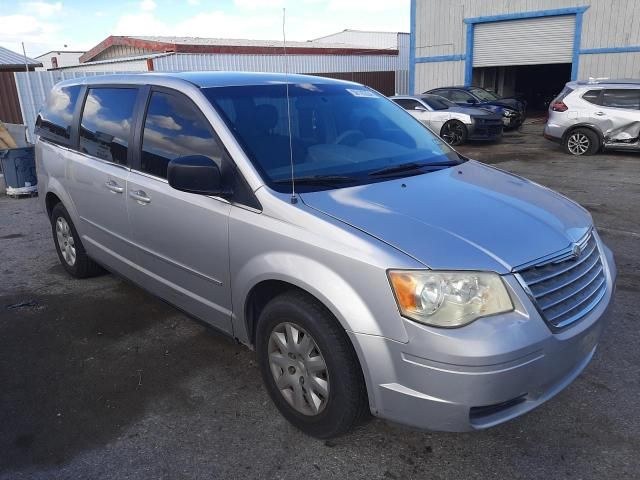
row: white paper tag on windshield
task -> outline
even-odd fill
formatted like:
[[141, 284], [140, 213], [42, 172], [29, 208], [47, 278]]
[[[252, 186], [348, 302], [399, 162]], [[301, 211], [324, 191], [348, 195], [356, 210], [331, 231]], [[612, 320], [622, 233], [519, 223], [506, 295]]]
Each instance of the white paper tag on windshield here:
[[364, 89], [345, 89], [354, 96], [359, 97], [363, 97], [376, 98], [376, 96], [372, 91]]

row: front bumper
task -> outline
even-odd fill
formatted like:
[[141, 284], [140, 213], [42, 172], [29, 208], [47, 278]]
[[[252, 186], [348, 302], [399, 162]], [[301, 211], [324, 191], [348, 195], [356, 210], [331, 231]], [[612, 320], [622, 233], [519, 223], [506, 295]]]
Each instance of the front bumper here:
[[604, 327], [606, 314], [613, 298], [615, 267], [611, 252], [604, 246], [607, 268], [607, 293], [598, 306], [579, 322], [558, 333], [552, 333], [514, 277], [506, 275], [505, 280], [516, 297], [516, 310], [508, 314], [484, 318], [460, 329], [435, 329], [403, 319], [409, 338], [407, 343], [396, 342], [382, 337], [349, 333], [364, 370], [372, 411], [376, 416], [421, 429], [449, 431], [470, 431], [494, 426], [532, 410], [568, 386], [585, 368], [593, 356]]
[[471, 125], [467, 125], [468, 135], [467, 139], [471, 140], [494, 141], [502, 138], [503, 126], [500, 119], [496, 120], [497, 121], [474, 120]]

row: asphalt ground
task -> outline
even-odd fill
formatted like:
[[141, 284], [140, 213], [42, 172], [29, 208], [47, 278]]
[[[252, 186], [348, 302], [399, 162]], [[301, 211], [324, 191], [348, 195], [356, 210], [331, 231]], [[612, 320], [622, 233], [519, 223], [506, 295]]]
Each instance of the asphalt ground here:
[[495, 479], [640, 479], [640, 334], [638, 311], [640, 300], [640, 154], [609, 153], [573, 159], [540, 136], [542, 125], [534, 123], [507, 134], [499, 144], [473, 144], [458, 149], [471, 157], [534, 180], [574, 199], [590, 210], [601, 235], [615, 253], [619, 271], [618, 286], [610, 322], [592, 363], [574, 383], [545, 405], [513, 421], [485, 431], [463, 434], [416, 431], [374, 419], [350, 434], [332, 441], [318, 441], [301, 434], [281, 417], [262, 387], [254, 353], [220, 336], [113, 274], [87, 280], [73, 280], [58, 263], [48, 221], [35, 198], [17, 200], [0, 197], [0, 479], [225, 479], [240, 478]]

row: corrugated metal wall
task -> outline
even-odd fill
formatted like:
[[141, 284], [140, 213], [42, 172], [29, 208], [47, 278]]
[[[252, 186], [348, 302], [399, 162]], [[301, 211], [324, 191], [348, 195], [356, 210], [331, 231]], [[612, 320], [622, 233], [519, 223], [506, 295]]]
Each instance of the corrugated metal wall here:
[[[178, 71], [197, 70], [282, 72], [285, 68], [285, 62], [284, 55], [245, 55], [213, 54], [175, 54], [154, 59], [154, 70], [159, 71]], [[287, 55], [287, 64], [289, 72], [302, 73], [333, 72], [396, 71], [399, 57], [392, 55]]]
[[313, 40], [314, 43], [342, 43], [352, 45], [356, 45], [365, 46], [373, 48], [388, 48], [397, 49], [397, 33], [393, 32], [375, 32], [351, 30], [345, 31], [336, 33], [328, 36]]
[[395, 88], [395, 72], [385, 71], [380, 72], [347, 72], [337, 73], [333, 72], [327, 73], [315, 73], [314, 75], [330, 78], [352, 81], [355, 82], [365, 84], [383, 94], [389, 96], [394, 94]]
[[464, 79], [464, 72], [465, 66], [463, 61], [453, 61], [449, 62], [420, 63], [416, 65], [415, 72], [415, 93], [421, 93], [433, 88], [444, 86], [457, 85], [462, 84]]
[[579, 71], [579, 77], [585, 79], [589, 77], [610, 77], [614, 76], [618, 78], [640, 78], [640, 52], [628, 52], [624, 53], [598, 54], [581, 55]]
[[61, 71], [68, 72], [85, 71], [90, 72], [112, 72], [116, 67], [119, 72], [139, 72], [148, 70], [146, 59], [137, 60], [107, 63], [100, 63], [80, 64]]
[[20, 109], [20, 104], [14, 76], [14, 72], [0, 72], [0, 121], [7, 123], [22, 124], [22, 115]]
[[110, 59], [122, 57], [127, 57], [144, 55], [150, 53], [155, 53], [150, 50], [142, 48], [129, 46], [125, 45], [113, 45], [102, 52], [92, 59], [92, 61], [97, 61]]
[[[581, 49], [587, 49], [632, 46], [640, 46], [640, 1], [636, 0], [452, 0], [445, 2], [438, 0], [416, 0], [416, 26], [415, 33], [416, 57], [426, 57], [464, 54], [466, 50], [466, 26], [462, 19], [468, 18], [575, 7], [589, 6], [583, 16]], [[640, 71], [635, 67], [637, 54], [627, 52], [612, 54], [581, 54], [578, 77], [583, 79], [592, 76], [602, 76], [619, 77], [640, 76]], [[416, 68], [415, 89], [420, 91], [437, 86], [464, 83], [464, 68], [460, 68], [463, 62], [420, 63]]]

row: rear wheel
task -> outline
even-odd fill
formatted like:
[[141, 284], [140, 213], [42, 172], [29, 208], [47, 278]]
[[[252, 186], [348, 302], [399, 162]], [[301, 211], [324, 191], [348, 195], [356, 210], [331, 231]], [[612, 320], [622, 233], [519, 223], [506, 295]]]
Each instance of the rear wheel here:
[[68, 273], [77, 278], [84, 278], [98, 275], [105, 272], [100, 266], [87, 256], [79, 236], [75, 228], [65, 207], [61, 203], [57, 203], [52, 210], [51, 217], [52, 231], [57, 253], [61, 263]]
[[305, 433], [318, 438], [331, 438], [345, 433], [368, 415], [368, 403], [363, 376], [354, 350], [345, 332], [330, 313], [318, 302], [301, 292], [287, 292], [273, 299], [263, 310], [258, 321], [256, 347], [261, 373], [267, 390], [276, 406], [287, 420]]
[[586, 155], [594, 155], [600, 148], [600, 142], [596, 133], [589, 129], [583, 128], [579, 128], [570, 132], [566, 137], [564, 141], [564, 148], [566, 153], [577, 156]]
[[446, 122], [441, 129], [440, 136], [449, 144], [453, 146], [462, 145], [466, 141], [468, 132], [466, 126], [461, 122], [457, 120], [451, 120]]

